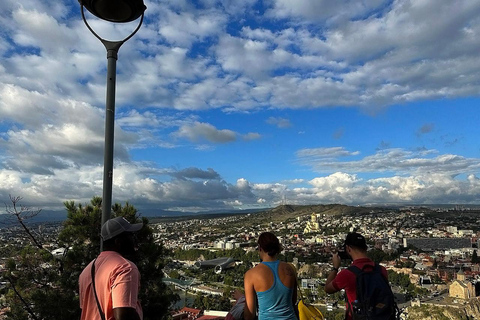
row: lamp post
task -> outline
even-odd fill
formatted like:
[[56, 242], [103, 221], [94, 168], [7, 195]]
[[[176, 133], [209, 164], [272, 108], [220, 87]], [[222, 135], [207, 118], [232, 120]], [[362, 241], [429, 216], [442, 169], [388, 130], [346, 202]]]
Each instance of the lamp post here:
[[[81, 8], [81, 13], [83, 21], [92, 34], [102, 42], [106, 49], [108, 62], [107, 69], [105, 131], [104, 160], [103, 188], [102, 207], [102, 215], [101, 226], [109, 219], [111, 214], [112, 200], [113, 164], [114, 142], [115, 99], [116, 73], [116, 62], [118, 58], [118, 51], [123, 43], [130, 39], [140, 28], [142, 24], [146, 7], [142, 0], [79, 0]], [[141, 17], [139, 24], [133, 32], [123, 40], [117, 41], [109, 41], [102, 38], [90, 27], [85, 17], [84, 7], [93, 15], [103, 20], [116, 23], [122, 23], [134, 21]]]

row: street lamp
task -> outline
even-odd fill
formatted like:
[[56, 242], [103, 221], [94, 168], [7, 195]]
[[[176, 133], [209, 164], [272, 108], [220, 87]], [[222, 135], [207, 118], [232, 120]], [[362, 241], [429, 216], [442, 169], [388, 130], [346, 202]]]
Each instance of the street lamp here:
[[[102, 205], [102, 215], [101, 226], [110, 218], [112, 203], [113, 160], [114, 140], [115, 100], [116, 72], [116, 62], [118, 58], [118, 51], [123, 43], [130, 39], [140, 28], [142, 24], [146, 7], [142, 0], [79, 0], [81, 8], [81, 13], [84, 23], [94, 36], [100, 40], [107, 50], [107, 58], [108, 62], [107, 71], [105, 133], [104, 158], [103, 190]], [[109, 41], [102, 38], [92, 29], [85, 18], [84, 7], [93, 15], [103, 20], [118, 23], [131, 22], [141, 17], [139, 24], [133, 32], [123, 40], [117, 41]]]
[[[83, 6], [91, 13], [100, 19], [112, 22], [117, 22], [121, 23], [134, 21], [141, 16], [143, 17], [146, 7], [142, 0], [79, 0], [82, 7], [82, 18], [83, 16]], [[135, 30], [132, 35], [137, 31]]]

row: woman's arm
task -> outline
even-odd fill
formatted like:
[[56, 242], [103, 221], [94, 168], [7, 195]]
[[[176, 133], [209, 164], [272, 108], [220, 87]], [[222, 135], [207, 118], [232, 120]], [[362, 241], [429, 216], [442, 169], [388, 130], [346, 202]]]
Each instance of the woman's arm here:
[[252, 277], [252, 270], [248, 270], [244, 277], [245, 300], [244, 317], [245, 320], [252, 320], [255, 318], [256, 302], [255, 295], [256, 295], [253, 284]]
[[287, 273], [294, 278], [294, 285], [292, 289], [293, 289], [292, 302], [294, 306], [296, 305], [298, 296], [297, 297], [298, 293], [297, 289], [298, 287], [298, 282], [296, 270], [294, 266], [289, 264], [287, 264]]

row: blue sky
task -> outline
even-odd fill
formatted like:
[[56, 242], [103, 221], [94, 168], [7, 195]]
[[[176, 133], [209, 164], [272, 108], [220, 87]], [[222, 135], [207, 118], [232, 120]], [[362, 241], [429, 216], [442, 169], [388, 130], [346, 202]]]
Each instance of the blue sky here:
[[[132, 203], [145, 212], [164, 211], [196, 212], [278, 206], [284, 200], [292, 204], [342, 203], [352, 205], [394, 204], [480, 204], [480, 158], [478, 105], [480, 88], [480, 3], [476, 1], [411, 1], [243, 0], [231, 1], [199, 0], [195, 1], [146, 1], [145, 21], [138, 33], [121, 47], [117, 64], [115, 151], [113, 201]], [[84, 26], [77, 1], [3, 0], [0, 6], [0, 199], [7, 203], [9, 195], [22, 196], [27, 205], [48, 209], [61, 209], [64, 201], [88, 202], [93, 196], [102, 195], [104, 118], [106, 79], [106, 55], [104, 47]], [[136, 27], [136, 23], [109, 24], [87, 14], [87, 20], [100, 36], [110, 40], [121, 39]]]

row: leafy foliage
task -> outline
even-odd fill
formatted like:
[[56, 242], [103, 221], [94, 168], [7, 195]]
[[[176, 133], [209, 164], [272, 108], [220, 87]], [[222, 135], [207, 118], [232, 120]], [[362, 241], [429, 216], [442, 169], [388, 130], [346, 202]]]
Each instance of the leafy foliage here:
[[232, 305], [229, 298], [224, 295], [225, 296], [219, 297], [215, 297], [208, 295], [196, 295], [196, 296], [193, 303], [193, 307], [198, 309], [205, 310], [218, 310], [229, 311]]

